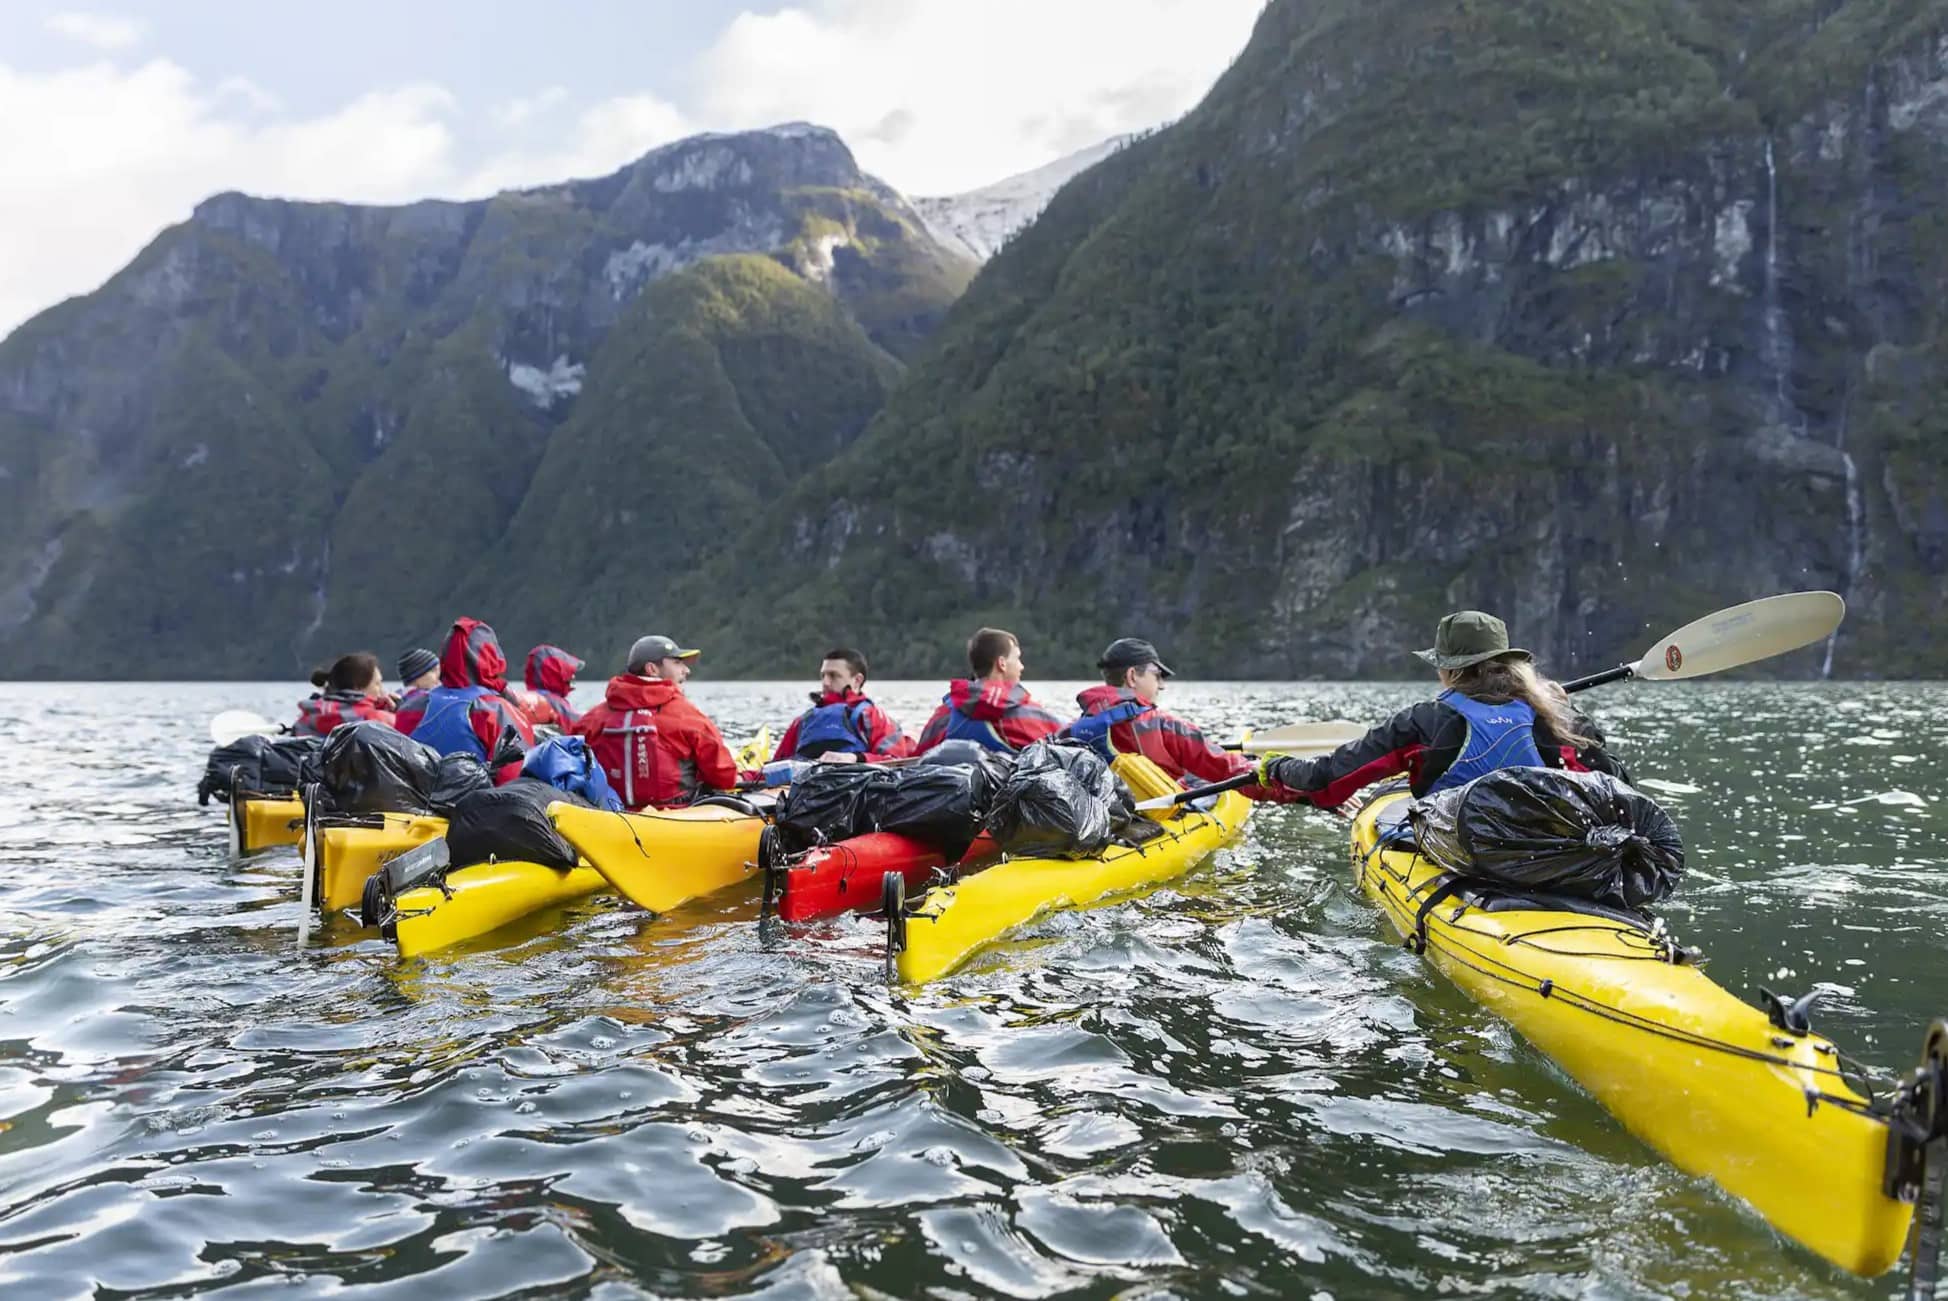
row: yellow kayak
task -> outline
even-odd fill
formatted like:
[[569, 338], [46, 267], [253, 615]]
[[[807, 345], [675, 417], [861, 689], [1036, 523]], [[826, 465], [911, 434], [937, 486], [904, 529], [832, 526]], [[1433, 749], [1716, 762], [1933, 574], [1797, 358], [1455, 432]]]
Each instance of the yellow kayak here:
[[1784, 1233], [1838, 1266], [1863, 1275], [1880, 1274], [1900, 1258], [1914, 1208], [1882, 1192], [1890, 1126], [1841, 1069], [1833, 1043], [1803, 1028], [1795, 1034], [1711, 981], [1681, 949], [1619, 916], [1523, 907], [1519, 901], [1456, 894], [1438, 898], [1419, 929], [1422, 904], [1450, 878], [1409, 848], [1377, 848], [1380, 823], [1402, 815], [1406, 794], [1381, 795], [1360, 811], [1352, 826], [1352, 862], [1360, 885], [1404, 938], [1458, 987], [1500, 1016], [1579, 1083], [1634, 1134], [1688, 1173], [1705, 1176], [1748, 1203]]
[[[1225, 792], [1208, 812], [1181, 807], [1167, 816], [1164, 835], [1135, 846], [1112, 846], [1097, 857], [1077, 860], [1029, 858], [1006, 859], [925, 896], [917, 907], [892, 923], [898, 979], [916, 985], [950, 974], [986, 945], [1056, 909], [1079, 907], [1179, 876], [1237, 837], [1251, 811], [1250, 801], [1236, 792]], [[1139, 800], [1182, 789], [1146, 758], [1122, 754], [1112, 766]]]
[[230, 850], [234, 854], [248, 854], [267, 847], [301, 844], [304, 810], [298, 795], [272, 795], [234, 790], [225, 809]]
[[445, 834], [448, 822], [445, 818], [398, 813], [307, 816], [302, 847], [312, 866], [314, 884], [312, 904], [326, 916], [360, 906], [367, 880], [380, 868], [404, 852]]
[[540, 910], [582, 898], [605, 887], [602, 876], [585, 865], [568, 870], [525, 861], [497, 861], [450, 870], [439, 883], [414, 887], [399, 894], [394, 901], [394, 914], [382, 932], [395, 941], [401, 957], [411, 957], [441, 949], [489, 933]]
[[719, 804], [637, 813], [618, 813], [555, 802], [546, 809], [556, 829], [619, 892], [644, 909], [658, 913], [670, 911], [685, 902], [756, 877], [758, 840], [766, 823], [761, 815]]

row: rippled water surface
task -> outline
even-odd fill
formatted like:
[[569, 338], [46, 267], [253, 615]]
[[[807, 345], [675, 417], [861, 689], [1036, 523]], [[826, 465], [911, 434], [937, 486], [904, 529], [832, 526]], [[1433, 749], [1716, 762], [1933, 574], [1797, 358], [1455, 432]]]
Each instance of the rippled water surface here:
[[[291, 687], [0, 685], [0, 1294], [910, 1296], [1892, 1296], [1895, 1282], [1854, 1280], [1785, 1242], [1738, 1204], [1657, 1159], [1510, 1031], [1404, 953], [1347, 879], [1342, 828], [1323, 815], [1266, 809], [1238, 846], [1168, 889], [1110, 907], [1052, 918], [943, 983], [911, 994], [884, 987], [878, 927], [830, 922], [763, 944], [754, 894], [731, 894], [655, 919], [600, 897], [461, 952], [402, 963], [390, 944], [339, 923], [299, 949], [296, 851], [227, 860], [220, 813], [193, 804], [212, 714], [228, 706], [291, 713]], [[1635, 685], [1589, 698], [1620, 750], [1683, 823], [1694, 870], [1666, 915], [1730, 990], [1826, 988], [1816, 1025], [1859, 1057], [1904, 1068], [1948, 998], [1943, 896], [1948, 686]], [[1337, 715], [1368, 719], [1415, 697], [1415, 687], [1248, 684], [1180, 687], [1168, 702], [1213, 729]], [[691, 693], [736, 737], [797, 710], [803, 686], [695, 682]], [[915, 729], [938, 688], [894, 683], [875, 694]]]

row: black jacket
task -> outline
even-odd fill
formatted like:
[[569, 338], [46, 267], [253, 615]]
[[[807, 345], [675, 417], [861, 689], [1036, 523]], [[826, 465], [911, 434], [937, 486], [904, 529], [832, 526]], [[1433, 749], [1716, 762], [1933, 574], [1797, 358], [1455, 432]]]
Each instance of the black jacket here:
[[[1407, 774], [1413, 796], [1422, 796], [1459, 756], [1466, 742], [1468, 726], [1463, 714], [1436, 699], [1405, 708], [1361, 738], [1315, 759], [1285, 758], [1268, 765], [1269, 775], [1280, 784], [1303, 794], [1319, 807], [1334, 808], [1362, 788], [1391, 776]], [[1532, 735], [1545, 764], [1552, 767], [1601, 771], [1629, 782], [1629, 772], [1603, 748], [1603, 735], [1592, 721], [1578, 713], [1575, 726], [1594, 743], [1580, 749], [1566, 745], [1539, 716]], [[1482, 697], [1483, 703], [1507, 703], [1504, 698]]]

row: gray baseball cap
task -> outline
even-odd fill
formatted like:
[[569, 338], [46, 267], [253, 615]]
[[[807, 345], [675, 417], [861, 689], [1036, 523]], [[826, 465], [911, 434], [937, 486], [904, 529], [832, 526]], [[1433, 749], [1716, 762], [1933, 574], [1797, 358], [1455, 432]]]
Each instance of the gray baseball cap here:
[[636, 640], [631, 646], [626, 664], [626, 672], [639, 674], [644, 667], [667, 658], [691, 659], [701, 655], [700, 649], [683, 649], [671, 638], [660, 635], [647, 635]]

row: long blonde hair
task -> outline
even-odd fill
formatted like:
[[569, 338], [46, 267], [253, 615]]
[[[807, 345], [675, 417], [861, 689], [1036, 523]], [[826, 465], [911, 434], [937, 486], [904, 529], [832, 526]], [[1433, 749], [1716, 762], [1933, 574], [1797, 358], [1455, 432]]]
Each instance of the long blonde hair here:
[[1509, 656], [1491, 659], [1457, 670], [1445, 669], [1438, 671], [1442, 684], [1472, 698], [1492, 701], [1519, 699], [1529, 705], [1536, 717], [1562, 744], [1581, 749], [1593, 744], [1593, 739], [1580, 733], [1566, 693], [1558, 682], [1541, 677], [1526, 659]]

